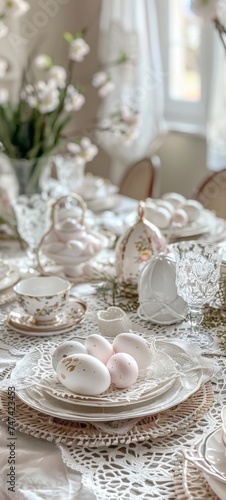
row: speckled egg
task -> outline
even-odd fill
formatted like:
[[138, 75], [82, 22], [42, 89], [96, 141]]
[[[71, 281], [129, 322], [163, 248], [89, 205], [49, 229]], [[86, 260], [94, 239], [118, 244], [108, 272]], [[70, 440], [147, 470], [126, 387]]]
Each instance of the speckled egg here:
[[136, 361], [139, 369], [144, 369], [150, 365], [152, 357], [152, 353], [149, 346], [144, 338], [134, 333], [121, 333], [114, 338], [113, 344], [113, 348], [116, 353], [123, 352], [128, 354], [132, 356]]
[[135, 359], [130, 355], [126, 353], [117, 353], [108, 360], [107, 367], [110, 373], [111, 379], [111, 383], [117, 387], [122, 389], [129, 387], [136, 382], [138, 375], [139, 371], [137, 363]]
[[87, 338], [85, 342], [85, 346], [87, 350], [88, 354], [89, 354], [97, 358], [105, 364], [106, 364], [108, 360], [114, 353], [113, 347], [112, 346], [110, 342], [104, 337], [99, 334], [92, 334], [87, 337]]
[[100, 360], [88, 354], [83, 354], [81, 353], [68, 356], [60, 361], [57, 366], [57, 376], [60, 382], [68, 389], [73, 392], [84, 395], [95, 396], [104, 392], [108, 389], [111, 383], [111, 377], [108, 369]]
[[52, 355], [52, 365], [54, 370], [56, 371], [57, 366], [60, 361], [67, 356], [73, 354], [84, 353], [88, 354], [86, 348], [81, 342], [77, 341], [70, 340], [62, 343], [55, 349]]

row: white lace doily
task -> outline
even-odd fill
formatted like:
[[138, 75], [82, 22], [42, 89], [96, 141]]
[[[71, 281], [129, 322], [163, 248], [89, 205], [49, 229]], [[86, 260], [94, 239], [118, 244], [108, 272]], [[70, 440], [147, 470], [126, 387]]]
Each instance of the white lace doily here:
[[[65, 444], [70, 447], [83, 446], [95, 447], [104, 446], [113, 446], [124, 443], [141, 442], [147, 440], [170, 435], [187, 428], [202, 417], [206, 413], [213, 403], [213, 392], [211, 383], [207, 383], [196, 393], [185, 402], [171, 409], [153, 416], [137, 419], [100, 423], [72, 422], [47, 416], [38, 411], [34, 410], [31, 412], [29, 407], [16, 397], [16, 429], [31, 435], [59, 443]], [[1, 399], [0, 420], [7, 421], [8, 416], [8, 403], [7, 392], [2, 392]]]
[[176, 463], [175, 466], [176, 471], [175, 474], [175, 490], [176, 498], [183, 500], [189, 500], [187, 499], [196, 500], [219, 500], [219, 497], [215, 495], [202, 473], [191, 463], [186, 460], [185, 461]]

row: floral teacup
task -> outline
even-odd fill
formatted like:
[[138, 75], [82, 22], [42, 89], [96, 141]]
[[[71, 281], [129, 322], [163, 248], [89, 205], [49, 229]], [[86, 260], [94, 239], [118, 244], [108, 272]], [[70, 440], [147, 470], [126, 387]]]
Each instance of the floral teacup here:
[[52, 276], [53, 277], [37, 277], [25, 279], [20, 281], [14, 287], [18, 302], [27, 314], [31, 315], [38, 322], [50, 322], [55, 320], [57, 314], [63, 310], [66, 304], [71, 286], [70, 282], [61, 278]]

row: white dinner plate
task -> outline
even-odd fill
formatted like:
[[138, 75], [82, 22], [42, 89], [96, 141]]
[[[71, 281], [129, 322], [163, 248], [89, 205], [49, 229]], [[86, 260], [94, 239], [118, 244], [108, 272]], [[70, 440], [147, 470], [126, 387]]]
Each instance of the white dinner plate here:
[[93, 199], [93, 200], [86, 201], [86, 202], [88, 209], [94, 212], [99, 212], [109, 210], [114, 208], [118, 205], [120, 200], [118, 196], [116, 195], [106, 195], [105, 197]]
[[219, 481], [218, 481], [211, 476], [211, 477], [209, 476], [205, 473], [204, 475], [206, 480], [212, 489], [214, 493], [218, 496], [220, 500], [225, 500], [226, 498], [226, 486], [222, 483]]
[[[137, 401], [129, 403], [125, 406], [106, 407], [100, 406], [82, 405], [78, 403], [70, 403], [56, 399], [46, 393], [44, 388], [40, 385], [40, 381], [38, 376], [37, 385], [33, 382], [32, 386], [22, 389], [17, 390], [17, 394], [20, 399], [29, 406], [45, 414], [64, 419], [75, 421], [112, 421], [116, 419], [125, 419], [152, 415], [170, 408], [186, 400], [199, 389], [201, 385], [211, 377], [211, 369], [207, 376], [205, 368], [199, 367], [193, 369], [183, 376], [176, 377], [172, 386], [164, 393], [146, 401]], [[32, 369], [36, 371], [37, 365], [37, 359], [34, 357], [32, 365], [32, 353], [30, 353], [30, 364], [23, 366], [20, 361], [12, 373], [12, 379], [21, 376], [29, 375]], [[176, 346], [171, 343], [168, 348], [174, 353]], [[21, 367], [21, 375], [19, 371]], [[47, 363], [49, 361], [45, 358]]]
[[203, 455], [205, 459], [222, 477], [225, 481], [225, 493], [226, 491], [226, 449], [222, 439], [222, 428], [220, 427], [214, 432], [210, 434], [206, 441], [204, 450]]
[[[175, 344], [173, 352], [170, 345], [158, 342], [158, 350], [153, 351], [154, 360], [152, 361], [153, 371], [144, 376], [139, 376], [137, 380], [133, 385], [126, 389], [118, 389], [111, 387], [102, 394], [94, 397], [88, 396], [83, 396], [72, 392], [66, 389], [58, 380], [52, 366], [52, 362], [51, 357], [49, 369], [39, 361], [40, 369], [40, 376], [43, 380], [43, 387], [48, 394], [61, 401], [70, 403], [97, 407], [102, 406], [107, 407], [120, 406], [124, 406], [132, 403], [149, 401], [155, 397], [165, 392], [171, 387], [172, 383], [168, 386], [168, 383], [174, 381], [179, 373], [183, 373], [187, 370], [192, 370], [201, 365], [199, 360], [195, 357], [181, 351]], [[165, 382], [166, 388], [162, 383]], [[43, 370], [41, 371], [43, 365]]]
[[0, 280], [0, 291], [2, 291], [12, 286], [17, 283], [17, 282], [20, 278], [20, 273], [17, 267], [12, 265], [10, 265], [6, 276]]
[[[221, 427], [215, 431], [211, 433], [207, 439], [207, 441], [205, 436], [200, 445], [198, 450], [200, 455], [204, 457], [215, 469], [215, 470], [226, 478], [226, 458], [225, 453], [226, 449], [223, 443], [222, 438], [222, 431]], [[219, 480], [216, 479], [206, 473], [204, 473], [205, 478], [208, 483], [214, 492], [218, 496], [220, 500], [226, 500], [226, 482], [225, 484]], [[205, 448], [203, 450], [203, 443], [205, 439], [206, 441]]]
[[[80, 403], [82, 406], [86, 406], [101, 407], [99, 406], [108, 407], [115, 407], [128, 406], [129, 402], [125, 400], [120, 402], [115, 401], [113, 402], [109, 399], [105, 398], [101, 399], [97, 397], [89, 398], [85, 399], [85, 398], [70, 391], [63, 387], [62, 384], [58, 383], [58, 389], [55, 389], [50, 386], [46, 386], [48, 384], [48, 380], [45, 380], [45, 386], [42, 386], [45, 393], [60, 401], [67, 402], [72, 404], [76, 404]], [[158, 385], [153, 389], [139, 398], [139, 402], [151, 401], [151, 400], [164, 393], [173, 385], [175, 381], [175, 376], [171, 380], [167, 380], [163, 382]]]

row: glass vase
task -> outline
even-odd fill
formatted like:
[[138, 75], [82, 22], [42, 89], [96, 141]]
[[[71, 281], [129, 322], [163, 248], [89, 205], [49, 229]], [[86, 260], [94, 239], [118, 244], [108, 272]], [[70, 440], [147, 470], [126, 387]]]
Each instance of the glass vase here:
[[41, 191], [39, 183], [40, 176], [43, 170], [47, 163], [48, 159], [47, 157], [41, 157], [39, 158], [30, 159], [22, 158], [9, 158], [10, 163], [13, 171], [15, 175], [18, 186], [18, 195], [30, 195], [35, 193], [39, 193]]

